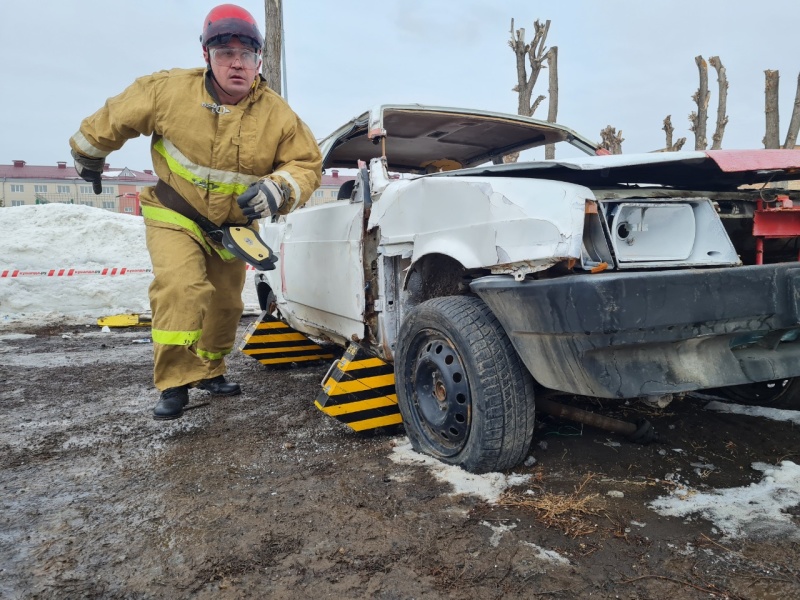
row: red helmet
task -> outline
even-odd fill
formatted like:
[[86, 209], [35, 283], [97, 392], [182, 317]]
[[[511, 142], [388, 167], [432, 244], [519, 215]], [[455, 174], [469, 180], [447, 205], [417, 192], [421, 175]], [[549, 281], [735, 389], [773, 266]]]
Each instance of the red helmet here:
[[204, 21], [203, 33], [200, 39], [203, 47], [227, 43], [231, 37], [237, 37], [243, 44], [251, 46], [257, 50], [262, 50], [264, 39], [259, 30], [256, 21], [248, 11], [236, 5], [230, 4], [222, 4], [212, 9]]

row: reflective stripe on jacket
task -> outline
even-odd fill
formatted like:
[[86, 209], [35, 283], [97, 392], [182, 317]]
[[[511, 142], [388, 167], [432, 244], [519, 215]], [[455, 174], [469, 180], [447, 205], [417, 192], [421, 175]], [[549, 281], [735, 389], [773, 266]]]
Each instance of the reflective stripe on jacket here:
[[[82, 122], [79, 130], [70, 140], [71, 147], [81, 154], [96, 158], [103, 158], [123, 145], [126, 140], [142, 135], [152, 136], [151, 149], [154, 170], [158, 177], [169, 184], [201, 214], [217, 224], [246, 222], [234, 199], [257, 179], [268, 177], [289, 192], [289, 198], [281, 209], [284, 214], [304, 203], [319, 185], [321, 178], [321, 158], [319, 149], [309, 129], [280, 96], [273, 92], [261, 78], [248, 95], [236, 105], [218, 105], [208, 90], [204, 68], [163, 71], [140, 78], [119, 95], [109, 99], [102, 108]], [[140, 197], [143, 206], [161, 207], [151, 188], [145, 188]]]
[[202, 246], [209, 255], [214, 250], [223, 260], [228, 261], [234, 260], [236, 256], [226, 249], [218, 246], [209, 244], [200, 227], [192, 220], [176, 212], [166, 208], [153, 206], [142, 206], [142, 213], [143, 219], [187, 230]]
[[152, 338], [155, 343], [174, 346], [189, 346], [196, 343], [201, 338], [202, 330], [188, 331], [171, 331], [152, 329], [151, 332]]

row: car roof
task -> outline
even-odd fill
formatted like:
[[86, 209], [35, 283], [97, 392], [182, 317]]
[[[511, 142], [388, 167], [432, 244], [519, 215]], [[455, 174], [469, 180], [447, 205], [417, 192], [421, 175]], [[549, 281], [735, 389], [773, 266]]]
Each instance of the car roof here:
[[320, 142], [324, 159], [323, 168], [355, 168], [358, 160], [368, 161], [385, 154], [391, 171], [422, 173], [435, 171], [443, 167], [447, 170], [470, 167], [501, 159], [504, 155], [543, 145], [565, 141], [578, 147], [588, 154], [594, 154], [599, 146], [565, 126], [518, 115], [471, 109], [431, 106], [417, 104], [399, 105], [383, 104], [352, 119]]

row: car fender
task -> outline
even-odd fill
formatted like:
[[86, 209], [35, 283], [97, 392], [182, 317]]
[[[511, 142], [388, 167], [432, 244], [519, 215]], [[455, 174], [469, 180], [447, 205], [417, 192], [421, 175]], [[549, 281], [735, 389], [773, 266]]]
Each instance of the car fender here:
[[390, 184], [373, 207], [369, 227], [379, 226], [384, 254], [395, 254], [394, 248], [413, 246], [411, 257], [414, 262], [427, 254], [438, 253], [452, 257], [468, 269], [489, 268], [517, 263], [547, 267], [557, 260], [580, 257], [586, 199], [594, 200], [591, 190], [580, 186], [555, 181], [473, 177], [435, 178], [424, 177]]

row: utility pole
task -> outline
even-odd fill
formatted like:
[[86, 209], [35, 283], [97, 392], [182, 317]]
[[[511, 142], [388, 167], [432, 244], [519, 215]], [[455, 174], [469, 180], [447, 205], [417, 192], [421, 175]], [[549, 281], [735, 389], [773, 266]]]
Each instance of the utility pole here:
[[262, 73], [266, 80], [269, 87], [288, 100], [285, 78], [285, 57], [283, 37], [283, 23], [282, 0], [265, 0], [265, 41], [263, 55]]

